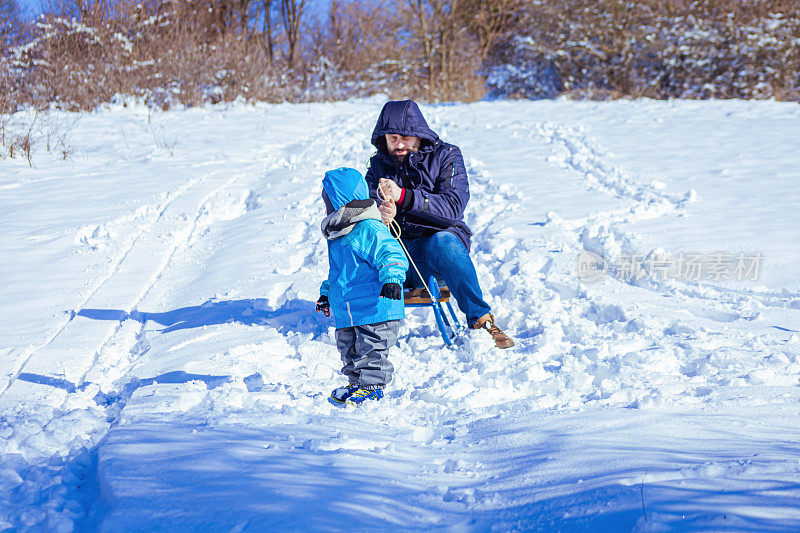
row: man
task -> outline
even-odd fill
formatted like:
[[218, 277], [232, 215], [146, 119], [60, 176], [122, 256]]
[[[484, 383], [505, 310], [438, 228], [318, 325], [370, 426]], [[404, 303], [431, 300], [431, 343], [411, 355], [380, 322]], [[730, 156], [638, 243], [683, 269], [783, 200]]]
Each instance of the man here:
[[[489, 305], [484, 301], [475, 268], [469, 255], [471, 231], [463, 220], [463, 213], [469, 198], [468, 180], [462, 156], [458, 147], [441, 141], [429, 127], [416, 103], [410, 100], [389, 102], [384, 105], [370, 140], [378, 151], [370, 160], [366, 176], [371, 198], [378, 202], [383, 222], [388, 225], [395, 218], [402, 230], [401, 237], [411, 257], [426, 278], [432, 274], [443, 280], [465, 314], [469, 325], [475, 329], [486, 329], [492, 336], [498, 348], [512, 347], [515, 343], [496, 324]], [[412, 267], [407, 275], [414, 287], [422, 285]]]

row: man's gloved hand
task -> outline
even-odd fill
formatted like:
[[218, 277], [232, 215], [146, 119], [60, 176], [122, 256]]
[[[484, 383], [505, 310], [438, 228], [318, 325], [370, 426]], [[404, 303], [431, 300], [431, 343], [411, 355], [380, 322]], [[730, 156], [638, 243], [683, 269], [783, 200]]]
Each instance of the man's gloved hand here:
[[396, 283], [387, 283], [383, 285], [380, 296], [383, 297], [396, 300], [400, 300], [402, 297], [402, 289], [400, 285]]
[[316, 303], [316, 311], [324, 313], [325, 316], [328, 317], [330, 316], [330, 306], [329, 301], [327, 296], [321, 295]]

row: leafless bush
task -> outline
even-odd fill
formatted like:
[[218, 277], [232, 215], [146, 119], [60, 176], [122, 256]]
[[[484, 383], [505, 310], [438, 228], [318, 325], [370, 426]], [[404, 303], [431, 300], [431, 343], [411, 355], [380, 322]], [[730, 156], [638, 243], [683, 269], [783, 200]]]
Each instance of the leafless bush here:
[[601, 5], [591, 0], [567, 0], [560, 2], [530, 1], [520, 13], [517, 31], [493, 50], [489, 72], [489, 85], [497, 96], [537, 98], [566, 93], [579, 97], [600, 98], [626, 96], [646, 96], [656, 98], [776, 98], [797, 100], [800, 95], [800, 55], [796, 52], [800, 39], [797, 1], [713, 0], [690, 2], [673, 2], [612, 0]]
[[331, 4], [328, 19], [316, 24], [312, 31], [312, 42], [311, 55], [314, 59], [308, 65], [308, 99], [332, 100], [382, 93], [397, 97], [419, 94], [419, 69], [412, 60], [413, 50], [409, 43], [398, 38], [404, 31], [402, 20], [390, 4], [383, 2], [333, 0]]
[[542, 98], [565, 94], [582, 99], [630, 96], [701, 98], [759, 98], [800, 99], [800, 0], [608, 0], [400, 0], [333, 0], [328, 18], [315, 24], [304, 16], [307, 0], [139, 0], [49, 0], [48, 16], [34, 23], [22, 43], [0, 53], [0, 112], [12, 112], [27, 104], [43, 110], [53, 103], [64, 109], [91, 109], [120, 95], [140, 97], [151, 107], [165, 109], [177, 104], [190, 106], [244, 99], [250, 101], [288, 101], [335, 100], [378, 93], [429, 101], [474, 100], [485, 96], [488, 87], [498, 97]]
[[430, 101], [457, 100], [475, 100], [485, 95], [485, 82], [480, 72], [484, 59], [496, 41], [509, 27], [520, 0], [406, 0], [405, 3], [364, 1], [332, 1], [329, 19], [315, 29], [313, 55], [315, 62], [310, 64], [312, 86], [321, 85], [329, 89], [327, 93], [335, 98], [379, 92], [395, 97], [413, 97]]
[[38, 132], [38, 136], [43, 144], [46, 152], [58, 155], [61, 159], [66, 160], [72, 155], [74, 148], [71, 142], [71, 134], [78, 121], [78, 116], [73, 114], [47, 112], [40, 115]]
[[423, 69], [425, 78], [422, 92], [431, 100], [474, 100], [483, 97], [486, 91], [484, 78], [479, 74], [489, 52], [508, 30], [522, 4], [519, 0], [407, 0], [409, 14], [408, 23], [411, 39], [415, 43], [417, 64]]
[[29, 42], [16, 48], [0, 65], [0, 91], [7, 96], [1, 110], [12, 111], [27, 103], [42, 108], [53, 102], [66, 109], [91, 109], [122, 94], [142, 97], [150, 106], [166, 109], [175, 104], [192, 105], [234, 100], [283, 101], [333, 100], [380, 92], [396, 97], [413, 97], [424, 100], [474, 100], [486, 93], [480, 67], [488, 51], [514, 13], [518, 0], [405, 0], [407, 7], [397, 14], [397, 4], [357, 0], [334, 0], [327, 20], [319, 24], [302, 23], [306, 0], [147, 0], [137, 4], [99, 0], [50, 0], [49, 16], [36, 22]]
[[[10, 95], [0, 102], [3, 111], [10, 112], [27, 103], [42, 108], [53, 101], [65, 109], [91, 109], [120, 95], [140, 96], [150, 104], [165, 109], [176, 103], [188, 105], [232, 100], [239, 97], [251, 100], [279, 101], [296, 98], [296, 76], [283, 61], [271, 58], [260, 36], [250, 31], [240, 31], [242, 24], [239, 18], [229, 16], [231, 9], [216, 3], [216, 9], [229, 14], [223, 16], [199, 3], [177, 0], [155, 5], [138, 4], [130, 7], [117, 3], [114, 14], [92, 5], [61, 5], [60, 9], [67, 13], [76, 12], [93, 23], [87, 24], [74, 17], [52, 16], [36, 21], [30, 41], [0, 60], [0, 94]], [[271, 44], [280, 48], [284, 42], [276, 37]]]
[[24, 157], [32, 167], [33, 131], [37, 123], [39, 115], [37, 111], [28, 122], [17, 120], [12, 116], [3, 116], [0, 122], [0, 156], [13, 158], [18, 157]]
[[417, 44], [419, 65], [424, 69], [424, 90], [435, 100], [451, 100], [463, 95], [470, 99], [472, 87], [464, 87], [464, 83], [475, 77], [474, 72], [480, 68], [480, 59], [477, 55], [478, 46], [476, 40], [469, 32], [463, 18], [466, 10], [466, 3], [462, 0], [408, 0], [409, 22], [412, 37]]
[[658, 33], [659, 43], [657, 50], [660, 70], [656, 76], [661, 94], [685, 98], [772, 98], [800, 101], [800, 2], [758, 2], [753, 0], [738, 2], [718, 0], [712, 3], [698, 3], [690, 14], [676, 13], [666, 19]]
[[157, 148], [166, 152], [171, 156], [173, 156], [175, 147], [177, 144], [177, 137], [174, 136], [168, 137], [163, 126], [154, 126], [152, 119], [152, 110], [148, 111], [147, 123], [152, 135], [153, 135], [154, 143]]
[[77, 116], [46, 110], [30, 110], [13, 114], [0, 114], [0, 158], [10, 158], [23, 157], [29, 165], [33, 167], [34, 157], [43, 153], [53, 154], [62, 159], [68, 159], [72, 154], [74, 149], [71, 143], [71, 134], [78, 120]]

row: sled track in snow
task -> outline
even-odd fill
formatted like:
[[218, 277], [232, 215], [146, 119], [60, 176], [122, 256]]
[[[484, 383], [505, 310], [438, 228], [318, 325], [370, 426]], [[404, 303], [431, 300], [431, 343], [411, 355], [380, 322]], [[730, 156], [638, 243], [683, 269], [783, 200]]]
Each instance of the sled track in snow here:
[[[231, 177], [223, 171], [213, 171], [187, 181], [160, 203], [146, 226], [140, 228], [113, 260], [113, 267], [101, 278], [97, 279], [68, 316], [44, 342], [29, 350], [0, 394], [4, 395], [27, 369], [70, 331], [81, 310], [100, 301], [107, 303], [96, 308], [117, 307], [122, 311], [121, 319], [109, 332], [98, 339], [90, 359], [67, 390], [67, 398], [59, 409], [61, 400], [57, 400], [47, 418], [41, 418], [25, 429], [27, 440], [57, 428], [72, 435], [68, 440], [89, 445], [96, 442], [118, 423], [125, 405], [136, 388], [130, 374], [136, 362], [150, 350], [146, 334], [146, 323], [131, 319], [130, 315], [138, 306], [156, 298], [171, 266], [215, 224], [244, 214], [244, 197], [240, 198], [242, 205], [241, 214], [232, 216], [224, 210], [229, 207], [230, 191], [239, 187], [246, 178], [256, 181], [278, 170], [283, 175], [288, 171], [291, 180], [309, 181], [310, 187], [304, 189], [303, 197], [296, 201], [287, 197], [281, 208], [293, 210], [292, 215], [298, 218], [296, 237], [287, 241], [286, 246], [299, 249], [293, 277], [300, 274], [302, 270], [315, 267], [324, 250], [323, 238], [311, 239], [320, 218], [321, 202], [316, 194], [324, 171], [346, 163], [357, 168], [363, 167], [364, 147], [361, 139], [369, 121], [365, 118], [343, 124], [342, 116], [331, 116], [320, 129], [346, 135], [349, 141], [335, 145], [316, 135], [294, 141], [292, 145], [267, 145]], [[72, 396], [85, 397], [100, 409], [90, 416], [98, 416], [92, 435], [83, 435], [83, 426], [59, 421], [61, 414], [68, 412]], [[113, 292], [106, 291], [137, 264], [148, 267], [135, 278], [126, 278], [121, 284], [135, 282], [134, 289], [123, 299], [114, 299]], [[31, 456], [30, 472], [36, 476], [35, 458], [37, 451]], [[89, 385], [97, 385], [99, 392], [91, 401], [94, 389]], [[308, 249], [309, 241], [317, 243]], [[157, 250], [155, 257], [147, 254]]]
[[[545, 160], [572, 175], [591, 192], [618, 197], [631, 204], [571, 220], [549, 219], [536, 240], [503, 229], [500, 215], [522, 207], [522, 201], [481, 173], [483, 165], [479, 159], [469, 159], [468, 167], [473, 195], [467, 212], [468, 224], [475, 230], [473, 251], [485, 296], [496, 309], [501, 324], [517, 337], [517, 346], [504, 354], [505, 369], [497, 374], [508, 379], [532, 398], [547, 404], [547, 389], [556, 382], [563, 398], [582, 404], [595, 402], [643, 402], [670, 380], [691, 377], [697, 362], [719, 351], [717, 337], [693, 330], [670, 329], [670, 325], [587, 291], [576, 279], [576, 259], [583, 250], [599, 246], [599, 252], [614, 251], [604, 246], [622, 246], [623, 252], [635, 246], [635, 239], [622, 225], [643, 220], [679, 215], [694, 198], [693, 193], [669, 194], [654, 186], [641, 183], [621, 166], [610, 161], [602, 146], [576, 128], [557, 123], [525, 124], [514, 122], [495, 127], [526, 132], [533, 144], [553, 149], [556, 153]], [[724, 323], [745, 317], [736, 302], [751, 295], [717, 286], [708, 291], [688, 283], [676, 283], [673, 287], [654, 282], [646, 284], [627, 283], [660, 295], [674, 295], [676, 301], [693, 299], [692, 309], [710, 308], [705, 318]], [[459, 356], [462, 374], [470, 373], [473, 367], [490, 376], [493, 372], [471, 341], [456, 348], [466, 352]], [[769, 298], [777, 307], [793, 307], [793, 294], [755, 296], [767, 306]], [[699, 335], [694, 352], [685, 349], [682, 338]], [[741, 349], [741, 338], [721, 346], [727, 351]], [[626, 362], [616, 354], [637, 353], [636, 359]], [[599, 392], [596, 384], [607, 381], [610, 392]], [[719, 361], [721, 375], [735, 371]], [[617, 394], [614, 388], [631, 387], [631, 394]], [[708, 378], [710, 386], [727, 378]], [[449, 375], [435, 377], [444, 381], [457, 378]], [[663, 369], [648, 379], [654, 367]], [[769, 344], [770, 349], [779, 349], [778, 344]], [[631, 383], [629, 375], [640, 376]], [[520, 274], [529, 281], [521, 284]], [[672, 375], [668, 365], [677, 368]], [[692, 397], [690, 388], [683, 395]], [[486, 386], [479, 380], [475, 387]]]
[[[213, 199], [235, 185], [242, 175], [252, 175], [250, 171], [230, 178], [203, 197], [191, 214], [173, 208], [180, 199], [189, 196], [205, 183], [214, 181], [214, 177], [223, 173], [219, 171], [188, 180], [158, 205], [154, 219], [145, 227], [139, 230], [122, 252], [117, 255], [109, 272], [95, 283], [85, 296], [68, 314], [66, 318], [44, 342], [28, 350], [21, 356], [21, 361], [2, 390], [0, 396], [6, 393], [36, 355], [54, 343], [70, 326], [79, 312], [96, 297], [113, 277], [119, 273], [134, 251], [148, 236], [157, 241], [166, 236], [170, 241], [168, 252], [162, 255], [133, 300], [128, 302], [123, 311], [129, 313], [134, 310], [156, 284], [177, 253], [184, 250], [215, 222]], [[298, 169], [298, 174], [308, 173], [318, 179], [325, 170], [341, 165], [342, 159], [355, 156], [361, 143], [360, 135], [368, 124], [367, 116], [356, 122], [346, 124], [345, 142], [341, 144], [326, 143], [324, 157], [313, 157], [316, 141], [302, 141], [296, 142], [302, 149], [291, 154], [288, 160], [282, 157], [263, 157], [268, 160], [266, 169], [263, 160], [250, 165], [258, 167], [252, 171], [261, 175], [280, 168]], [[90, 365], [83, 373], [79, 385], [83, 384], [100, 359], [102, 350], [114, 343], [125, 323], [121, 321], [114, 331], [99, 342]], [[316, 220], [312, 216], [310, 220], [303, 220], [298, 243], [306, 240], [316, 225]], [[169, 226], [162, 233], [153, 233], [157, 225], [182, 219], [190, 222], [177, 228]], [[332, 117], [322, 131], [334, 129], [341, 134], [342, 124], [341, 117]], [[302, 209], [301, 213], [309, 213], [309, 207], [318, 200], [312, 195], [295, 206]], [[312, 258], [320, 252], [316, 249], [302, 258], [298, 270], [304, 265], [313, 264]], [[276, 150], [274, 146], [268, 146], [261, 152], [276, 152], [280, 155], [287, 147]], [[131, 349], [139, 342], [140, 334], [135, 336]], [[319, 164], [309, 166], [309, 160]], [[178, 235], [169, 239], [169, 234]], [[127, 351], [122, 345], [119, 350]]]
[[[349, 166], [365, 174], [365, 163], [373, 147], [366, 148], [364, 137], [371, 130], [373, 117], [364, 115], [354, 120], [347, 121], [338, 116], [330, 119], [315, 137], [320, 138], [307, 140], [285, 147], [292, 152], [284, 160], [285, 167], [291, 170], [291, 180], [308, 184], [302, 197], [297, 198], [288, 193], [281, 196], [282, 206], [296, 222], [276, 251], [281, 252], [290, 249], [297, 249], [296, 253], [290, 254], [288, 263], [277, 266], [277, 272], [290, 279], [295, 279], [304, 272], [313, 277], [318, 276], [315, 269], [326, 256], [326, 246], [318, 225], [324, 216], [324, 206], [321, 199], [322, 178], [325, 171], [344, 166]], [[336, 137], [337, 143], [325, 142], [324, 137], [329, 134]], [[276, 301], [280, 306], [282, 297]], [[323, 143], [320, 151], [319, 142]]]
[[[589, 190], [601, 191], [636, 202], [633, 206], [595, 214], [586, 218], [562, 223], [564, 227], [577, 234], [581, 250], [599, 251], [592, 249], [597, 241], [609, 240], [628, 246], [633, 239], [628, 233], [618, 227], [622, 224], [677, 214], [693, 201], [693, 190], [681, 195], [671, 195], [632, 179], [623, 168], [609, 161], [609, 155], [596, 142], [577, 129], [562, 124], [542, 123], [534, 126], [530, 134], [531, 141], [557, 145], [566, 155], [553, 156], [550, 160], [575, 173], [585, 182]], [[709, 290], [701, 290], [696, 283], [686, 280], [671, 280], [666, 285], [648, 278], [636, 284], [658, 293], [669, 292], [688, 298], [708, 301], [710, 297], [729, 312], [738, 315], [739, 311], [730, 307], [733, 303], [749, 300], [758, 302], [762, 305], [775, 308], [800, 308], [800, 294], [789, 292], [765, 294], [706, 284]]]
[[622, 168], [610, 162], [608, 154], [597, 146], [595, 142], [575, 128], [562, 124], [542, 123], [534, 126], [531, 135], [532, 141], [561, 147], [565, 153], [550, 157], [549, 162], [554, 163], [559, 162], [576, 173], [586, 184], [589, 190], [605, 192], [632, 200], [641, 206], [664, 202], [679, 207], [686, 200], [686, 196], [680, 197], [664, 193], [652, 186], [639, 183], [629, 177]]
[[99, 293], [104, 286], [119, 270], [129, 256], [139, 240], [156, 224], [163, 218], [171, 204], [191, 189], [201, 184], [204, 178], [192, 178], [180, 186], [177, 191], [170, 194], [156, 209], [157, 214], [154, 221], [139, 231], [130, 241], [129, 245], [117, 256], [110, 271], [97, 282], [80, 303], [70, 310], [66, 319], [42, 344], [27, 350], [8, 381], [0, 393], [0, 398], [7, 392], [34, 356], [54, 342], [67, 328], [73, 321], [77, 314], [93, 297]]
[[[322, 165], [315, 165], [309, 168], [304, 162], [310, 159], [307, 155], [314, 149], [314, 141], [302, 141], [298, 143], [303, 147], [300, 151], [292, 154], [288, 161], [281, 157], [269, 167], [265, 169], [261, 163], [256, 163], [258, 171], [240, 173], [220, 185], [201, 200], [190, 219], [190, 223], [177, 234], [168, 253], [164, 255], [160, 265], [155, 271], [146, 285], [126, 311], [130, 313], [143, 301], [154, 288], [170, 265], [174, 258], [183, 252], [201, 237], [203, 233], [222, 217], [215, 216], [215, 198], [234, 186], [243, 176], [256, 174], [263, 175], [284, 167], [297, 171], [298, 176], [309, 175], [312, 179], [321, 178], [321, 172], [325, 170], [326, 162], [335, 158], [343, 150], [341, 145], [330, 147]], [[145, 352], [135, 349], [141, 345], [147, 346], [144, 334], [146, 322], [143, 322], [137, 332], [129, 335], [131, 340], [122, 343], [121, 348], [111, 350], [109, 364], [115, 365], [114, 357], [132, 355], [137, 358]], [[105, 339], [96, 352], [90, 368], [82, 375], [81, 382], [85, 383], [92, 372], [103, 359], [102, 353], [107, 347], [114, 346], [117, 337], [125, 334], [126, 321], [122, 321], [116, 328], [112, 335]], [[287, 243], [290, 247], [307, 241], [316, 225], [315, 216], [302, 220], [302, 229], [298, 233], [298, 241]], [[291, 206], [291, 212], [309, 213], [310, 207], [319, 203], [315, 196], [310, 195]], [[313, 263], [313, 259], [320, 251], [315, 247], [308, 253], [303, 253], [299, 265], [295, 270], [295, 275], [305, 266]], [[332, 120], [330, 127], [342, 127], [336, 120]]]
[[[175, 233], [179, 236], [174, 238], [166, 254], [163, 255], [160, 262], [134, 300], [125, 310], [129, 315], [148, 294], [159, 280], [177, 253], [186, 249], [193, 241], [198, 233], [210, 227], [215, 221], [212, 216], [209, 224], [202, 224], [201, 220], [208, 211], [215, 197], [235, 184], [242, 176], [236, 175], [223, 183], [205, 196], [196, 207], [192, 216], [186, 217], [191, 221]], [[89, 368], [85, 371], [80, 380], [82, 386], [85, 382], [87, 377], [99, 362], [103, 349], [112, 344], [114, 340], [123, 328], [126, 321], [121, 321], [110, 336], [103, 340], [95, 352], [94, 357]], [[147, 322], [143, 322], [140, 329], [140, 333], [134, 337], [137, 343], [141, 338]], [[135, 346], [128, 347], [127, 352], [131, 352]], [[163, 236], [163, 234], [157, 234], [156, 239]]]

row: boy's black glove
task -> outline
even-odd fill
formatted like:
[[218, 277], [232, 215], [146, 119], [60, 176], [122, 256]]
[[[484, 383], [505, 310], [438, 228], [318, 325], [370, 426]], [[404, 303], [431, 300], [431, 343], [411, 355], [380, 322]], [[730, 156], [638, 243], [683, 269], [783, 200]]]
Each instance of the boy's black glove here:
[[396, 283], [387, 283], [383, 285], [380, 296], [383, 297], [396, 300], [400, 300], [402, 297], [402, 289], [400, 285]]
[[316, 303], [316, 312], [323, 312], [326, 317], [330, 317], [330, 306], [329, 301], [327, 296], [321, 295]]

